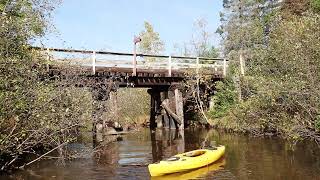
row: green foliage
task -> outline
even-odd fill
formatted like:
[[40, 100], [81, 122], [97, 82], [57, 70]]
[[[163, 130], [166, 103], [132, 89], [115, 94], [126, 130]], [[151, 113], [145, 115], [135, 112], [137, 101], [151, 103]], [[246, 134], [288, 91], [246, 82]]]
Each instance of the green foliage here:
[[315, 123], [315, 127], [319, 132], [320, 130], [320, 115], [317, 115]]
[[[319, 127], [319, 116], [318, 118], [320, 103], [319, 98], [320, 92], [318, 87], [320, 86], [320, 45], [318, 40], [320, 39], [320, 19], [319, 15], [306, 10], [305, 1], [295, 4], [285, 4], [286, 7], [282, 9], [273, 9], [271, 6], [269, 11], [260, 12], [253, 8], [253, 4], [230, 4], [226, 7], [233, 12], [223, 24], [225, 38], [224, 42], [225, 52], [230, 62], [230, 75], [234, 78], [240, 81], [236, 83], [237, 91], [241, 93], [242, 100], [237, 102], [231, 107], [225, 117], [221, 118], [217, 121], [221, 126], [244, 132], [248, 132], [256, 134], [269, 133], [281, 135], [294, 141], [300, 140], [304, 138], [315, 138], [319, 137], [315, 133]], [[241, 51], [243, 52], [246, 66], [246, 77], [239, 77], [239, 55]], [[259, 19], [248, 14], [262, 13], [263, 18]], [[229, 94], [229, 90], [224, 90], [219, 93]], [[244, 10], [240, 12], [239, 8]], [[264, 30], [268, 30], [267, 34]]]
[[0, 27], [1, 25], [0, 34], [0, 52], [2, 56], [23, 56], [27, 55], [24, 52], [27, 46], [27, 43], [31, 41], [35, 38], [40, 36], [44, 34], [47, 28], [49, 23], [47, 19], [56, 4], [56, 0], [46, 1], [48, 0], [38, 0], [34, 1], [32, 0], [14, 1], [4, 0], [0, 2], [1, 6]]
[[118, 118], [121, 124], [126, 125], [135, 124], [140, 125], [146, 121], [147, 120], [148, 120], [150, 108], [150, 96], [147, 92], [147, 89], [142, 89], [138, 88], [136, 89], [130, 88], [127, 88], [123, 89], [119, 89], [117, 96], [118, 100], [119, 114], [117, 118]]
[[311, 0], [311, 5], [315, 12], [320, 12], [320, 0]]
[[230, 79], [226, 79], [226, 80], [222, 82], [220, 81], [216, 82], [216, 91], [214, 96], [213, 97], [214, 106], [213, 107], [209, 112], [212, 117], [217, 118], [225, 116], [233, 105], [236, 103], [237, 94], [233, 81]]
[[219, 55], [218, 49], [213, 46], [206, 48], [205, 49], [200, 55], [202, 57], [212, 58], [216, 58], [220, 56]]
[[74, 140], [78, 128], [84, 126], [87, 120], [91, 118], [91, 95], [87, 90], [72, 88], [72, 79], [67, 79], [59, 81], [51, 81], [42, 75], [46, 74], [45, 59], [42, 55], [29, 49], [29, 43], [35, 38], [42, 36], [45, 32], [48, 24], [47, 19], [55, 4], [56, 5], [55, 1], [39, 0], [24, 0], [22, 1], [0, 1], [1, 14], [0, 21], [0, 93], [0, 169], [4, 170], [17, 165], [17, 160], [23, 159], [24, 155], [37, 153], [39, 149], [45, 150], [49, 150], [56, 147]]
[[162, 40], [160, 38], [159, 33], [155, 32], [153, 26], [148, 22], [144, 22], [144, 28], [146, 28], [142, 31], [141, 31], [139, 35], [142, 40], [138, 45], [140, 53], [152, 54], [155, 55], [161, 53], [163, 50], [164, 52], [164, 44]]

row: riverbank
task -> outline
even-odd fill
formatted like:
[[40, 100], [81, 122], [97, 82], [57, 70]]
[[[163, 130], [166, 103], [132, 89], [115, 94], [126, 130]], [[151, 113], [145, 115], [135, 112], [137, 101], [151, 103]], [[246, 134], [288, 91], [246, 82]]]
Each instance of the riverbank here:
[[301, 141], [307, 140], [314, 141], [318, 144], [320, 143], [320, 132], [314, 129], [310, 129], [305, 127], [300, 124], [298, 119], [276, 119], [273, 121], [269, 119], [264, 119], [250, 118], [245, 115], [242, 117], [237, 116], [240, 112], [230, 112], [229, 114], [223, 117], [219, 118], [211, 119], [209, 120], [210, 124], [210, 128], [219, 129], [228, 132], [233, 132], [242, 134], [246, 134], [257, 137], [257, 136], [262, 137], [279, 137], [283, 139], [287, 140], [294, 144]]
[[[225, 1], [223, 13], [228, 15], [223, 17], [221, 31], [224, 54], [229, 61], [227, 77], [223, 81], [216, 84], [213, 107], [210, 113], [213, 125], [220, 128], [257, 135], [273, 135], [280, 136], [293, 142], [297, 142], [305, 139], [320, 142], [320, 70], [320, 27], [319, 0], [313, 0], [307, 1], [303, 0], [298, 2], [284, 1], [274, 6], [267, 3], [258, 1], [247, 3], [236, 4]], [[254, 7], [266, 7], [261, 9]], [[249, 16], [240, 14], [252, 14]]]

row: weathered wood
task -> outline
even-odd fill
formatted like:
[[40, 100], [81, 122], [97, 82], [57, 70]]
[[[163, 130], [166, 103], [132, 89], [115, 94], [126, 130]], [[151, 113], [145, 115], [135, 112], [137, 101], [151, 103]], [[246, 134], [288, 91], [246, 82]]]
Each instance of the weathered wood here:
[[96, 55], [95, 51], [93, 51], [92, 56], [92, 72], [94, 76], [96, 72]]
[[243, 57], [243, 53], [241, 49], [239, 57], [240, 65], [240, 72], [243, 77], [245, 74], [245, 62]]
[[136, 56], [137, 58], [136, 47], [136, 43], [134, 43], [134, 47], [133, 60], [133, 65], [132, 76], [136, 76], [137, 74], [137, 63]]
[[199, 58], [197, 58], [196, 61], [196, 72], [198, 76], [199, 73]]
[[109, 120], [111, 121], [118, 122], [118, 116], [119, 118], [118, 111], [117, 92], [115, 91], [111, 91], [109, 95], [109, 100], [108, 107], [109, 105], [108, 109], [110, 112], [108, 113], [113, 115], [111, 115], [112, 117], [113, 118]]
[[157, 128], [163, 128], [163, 120], [162, 122], [163, 118], [162, 120], [162, 116], [163, 115], [159, 114], [156, 116], [156, 120]]
[[161, 103], [161, 98], [160, 91], [158, 90], [154, 90], [153, 93], [153, 95], [155, 99], [155, 106], [156, 118], [157, 128], [162, 128], [163, 126], [162, 119], [161, 108], [162, 110]]
[[150, 120], [149, 118], [150, 125], [150, 129], [155, 129], [156, 127], [156, 119], [155, 121], [156, 115], [156, 111], [155, 107], [156, 105], [155, 98], [153, 94], [154, 94], [154, 91], [151, 89], [149, 89], [148, 92], [150, 96]]
[[[92, 105], [93, 106], [92, 117], [92, 130], [93, 144], [94, 148], [95, 146], [102, 138], [101, 139], [101, 134], [98, 134], [101, 132], [101, 128], [97, 127], [100, 126], [102, 126], [101, 122], [101, 118], [102, 114], [105, 110], [104, 103], [106, 101], [102, 101], [98, 100], [96, 101], [94, 101]], [[93, 97], [95, 96], [94, 93], [95, 90], [92, 91], [92, 95]]]
[[185, 151], [185, 140], [184, 131], [182, 130], [180, 130], [178, 135], [178, 139], [176, 140], [178, 145], [177, 148], [178, 153], [184, 153]]
[[174, 92], [175, 92], [176, 109], [176, 114], [180, 119], [181, 120], [179, 125], [179, 129], [184, 129], [184, 119], [183, 104], [183, 99], [181, 91], [177, 88]]
[[223, 64], [223, 77], [226, 77], [227, 72], [227, 68], [226, 59], [224, 59]]
[[183, 121], [183, 119], [176, 114], [175, 115], [174, 111], [171, 110], [169, 106], [169, 100], [167, 99], [163, 101], [161, 105], [168, 113], [179, 125], [179, 127], [180, 127]]
[[172, 75], [172, 58], [173, 57], [169, 56], [168, 61], [168, 76], [171, 77]]
[[[169, 107], [169, 108], [175, 112], [175, 105], [174, 92], [172, 91], [168, 91]], [[177, 122], [176, 124], [174, 120], [167, 112], [169, 119], [169, 125], [170, 129], [176, 129], [177, 127]]]
[[[161, 116], [163, 123], [163, 127], [168, 128], [169, 126], [169, 121], [168, 121], [169, 119], [167, 118], [167, 114], [165, 110], [161, 107], [161, 103], [160, 105], [161, 109]], [[166, 98], [167, 100], [167, 90], [164, 90], [160, 92], [160, 102], [163, 102]]]
[[169, 129], [170, 127], [170, 116], [166, 111], [165, 109], [162, 109], [162, 112], [161, 112], [163, 115], [164, 128], [165, 128]]

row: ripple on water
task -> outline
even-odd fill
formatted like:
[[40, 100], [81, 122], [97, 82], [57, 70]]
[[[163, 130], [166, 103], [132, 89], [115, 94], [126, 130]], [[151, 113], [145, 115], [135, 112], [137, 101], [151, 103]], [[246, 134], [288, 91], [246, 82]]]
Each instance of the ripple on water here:
[[[183, 140], [175, 131], [168, 131], [156, 132], [150, 136], [149, 130], [123, 136], [123, 141], [116, 142], [109, 146], [101, 149], [93, 154], [88, 154], [82, 158], [68, 162], [65, 166], [57, 165], [55, 160], [37, 162], [24, 171], [19, 171], [11, 176], [0, 176], [1, 180], [11, 179], [50, 180], [54, 179], [79, 180], [87, 180], [91, 179], [100, 180], [120, 180], [151, 179], [146, 165], [175, 154], [182, 150], [187, 151], [199, 148], [203, 140], [207, 138], [211, 141], [216, 141], [217, 144], [222, 144], [226, 146], [225, 164], [220, 168], [216, 169], [204, 168], [189, 172], [162, 177], [152, 178], [152, 180], [167, 179], [248, 179], [300, 179], [307, 180], [320, 179], [320, 149], [309, 143], [299, 144], [293, 152], [284, 141], [277, 139], [252, 138], [240, 135], [223, 133], [201, 129], [185, 130], [185, 136]], [[88, 142], [75, 144], [69, 147], [80, 151], [88, 151], [93, 146]]]

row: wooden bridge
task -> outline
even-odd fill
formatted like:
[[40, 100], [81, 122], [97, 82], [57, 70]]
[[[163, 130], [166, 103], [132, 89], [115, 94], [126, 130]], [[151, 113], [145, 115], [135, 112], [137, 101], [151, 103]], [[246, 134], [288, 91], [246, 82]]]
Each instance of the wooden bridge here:
[[[211, 76], [212, 82], [220, 80], [225, 77], [228, 65], [227, 60], [222, 58], [192, 57], [182, 56], [156, 55], [127, 53], [123, 53], [103, 51], [81, 50], [71, 49], [45, 48], [34, 47], [33, 49], [42, 51], [49, 61], [53, 62], [49, 67], [49, 74], [54, 75], [61, 75], [68, 72], [63, 72], [58, 66], [54, 65], [58, 62], [66, 63], [72, 66], [77, 66], [82, 68], [86, 73], [86, 80], [82, 83], [86, 86], [91, 87], [94, 99], [100, 101], [112, 100], [114, 95], [118, 88], [125, 87], [138, 87], [149, 88], [148, 91], [151, 97], [150, 120], [150, 125], [151, 129], [158, 128], [183, 129], [185, 124], [184, 119], [184, 108], [185, 102], [183, 98], [185, 94], [182, 83], [186, 78], [197, 78], [201, 75]], [[98, 108], [93, 112], [94, 122], [94, 129], [98, 123], [102, 121], [98, 118], [99, 111], [104, 111], [104, 108]], [[103, 127], [105, 126], [103, 121]]]

